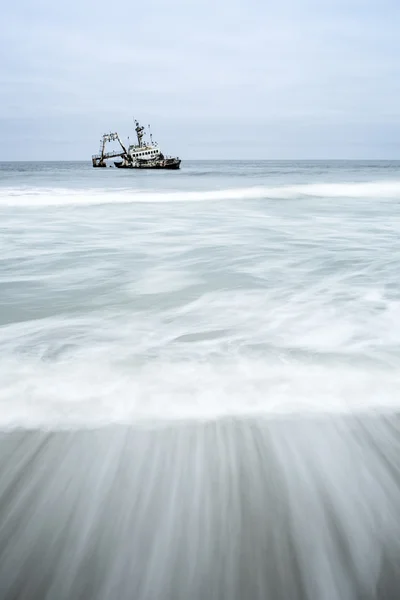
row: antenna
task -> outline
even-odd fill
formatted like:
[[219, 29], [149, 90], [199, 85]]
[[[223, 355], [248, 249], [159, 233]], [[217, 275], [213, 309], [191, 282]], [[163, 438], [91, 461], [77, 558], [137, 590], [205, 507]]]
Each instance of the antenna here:
[[148, 124], [149, 133], [150, 137], [151, 145], [153, 145], [153, 140], [151, 131], [150, 124]]

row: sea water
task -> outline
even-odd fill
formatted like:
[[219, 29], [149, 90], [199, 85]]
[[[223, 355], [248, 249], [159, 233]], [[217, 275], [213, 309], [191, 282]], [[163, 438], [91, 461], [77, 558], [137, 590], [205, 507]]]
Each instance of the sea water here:
[[93, 169], [89, 163], [0, 163], [0, 598], [55, 599], [277, 599], [344, 600], [400, 597], [400, 519], [399, 425], [400, 383], [400, 162], [229, 162], [183, 161], [180, 172]]

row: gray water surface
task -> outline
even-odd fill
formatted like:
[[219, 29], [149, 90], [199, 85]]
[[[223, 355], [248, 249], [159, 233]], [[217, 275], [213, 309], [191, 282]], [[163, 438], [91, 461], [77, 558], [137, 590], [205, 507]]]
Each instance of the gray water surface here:
[[232, 599], [311, 600], [396, 599], [400, 596], [398, 419], [400, 379], [400, 162], [183, 162], [180, 173], [137, 173], [95, 168], [83, 163], [4, 163], [0, 164], [0, 595], [1, 599]]

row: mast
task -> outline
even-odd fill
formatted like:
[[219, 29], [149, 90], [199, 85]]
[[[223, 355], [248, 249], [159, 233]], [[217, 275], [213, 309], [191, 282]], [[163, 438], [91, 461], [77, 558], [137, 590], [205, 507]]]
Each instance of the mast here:
[[102, 162], [104, 157], [105, 151], [106, 139], [106, 135], [105, 133], [102, 137], [102, 138], [100, 141], [100, 148], [101, 162]]
[[142, 147], [142, 139], [144, 135], [144, 127], [139, 125], [139, 121], [135, 121], [135, 125], [136, 125], [135, 129], [137, 136], [138, 142], [138, 146], [141, 147]]

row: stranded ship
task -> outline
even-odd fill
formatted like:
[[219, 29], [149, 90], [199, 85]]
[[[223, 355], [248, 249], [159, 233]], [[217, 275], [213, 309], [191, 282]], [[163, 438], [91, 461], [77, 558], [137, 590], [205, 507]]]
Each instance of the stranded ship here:
[[[122, 159], [114, 162], [115, 167], [129, 169], [137, 168], [142, 169], [169, 169], [175, 170], [180, 168], [181, 160], [177, 157], [165, 156], [161, 151], [156, 142], [153, 142], [152, 134], [150, 133], [150, 142], [145, 140], [145, 128], [135, 121], [135, 130], [137, 138], [137, 144], [125, 146], [116, 132], [103, 135], [100, 144], [100, 150], [98, 154], [92, 156], [92, 161], [93, 167], [107, 167], [106, 160], [114, 158]], [[117, 141], [121, 147], [114, 151], [106, 152], [106, 143]]]

